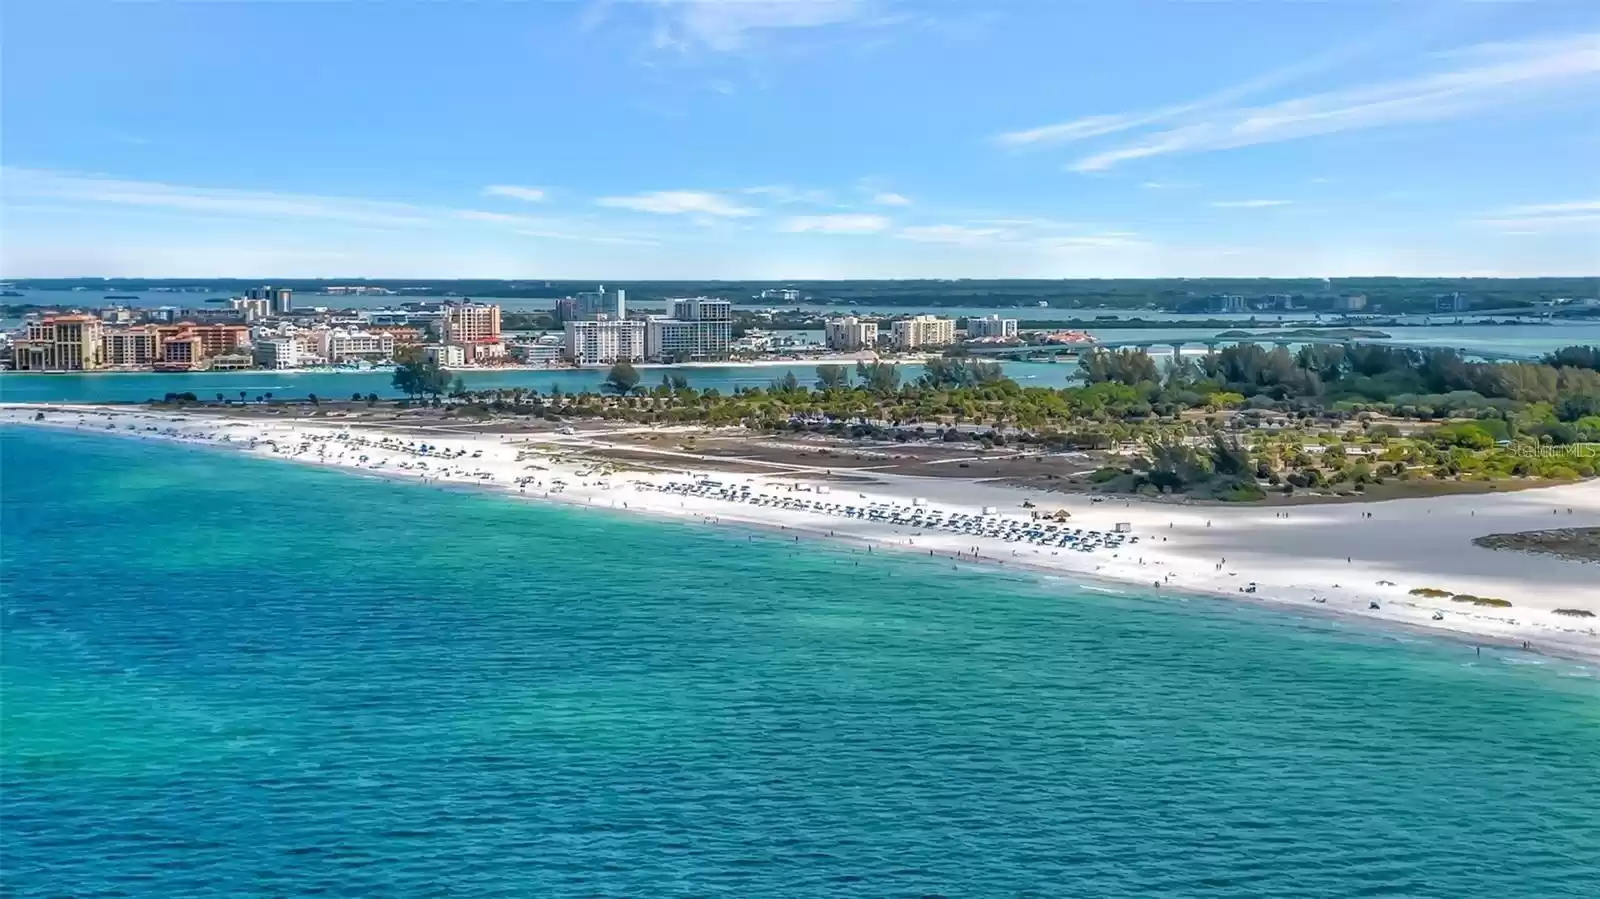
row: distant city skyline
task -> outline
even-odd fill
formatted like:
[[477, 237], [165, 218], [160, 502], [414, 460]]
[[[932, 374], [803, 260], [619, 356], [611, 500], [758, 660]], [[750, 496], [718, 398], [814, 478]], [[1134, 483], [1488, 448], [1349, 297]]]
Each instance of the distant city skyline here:
[[0, 277], [683, 279], [1485, 276], [1592, 275], [1600, 264], [1600, 9], [1581, 3], [1467, 4], [958, 4], [905, 0], [674, 0], [511, 4], [25, 4], [9, 8], [0, 69]]

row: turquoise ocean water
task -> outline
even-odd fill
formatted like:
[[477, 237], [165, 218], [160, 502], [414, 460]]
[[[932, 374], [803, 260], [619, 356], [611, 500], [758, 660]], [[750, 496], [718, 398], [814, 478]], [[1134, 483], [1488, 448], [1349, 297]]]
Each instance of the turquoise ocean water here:
[[1348, 627], [1230, 603], [1099, 590], [712, 527], [650, 521], [364, 478], [200, 449], [12, 427], [0, 430], [4, 894], [19, 896], [721, 896], [1592, 897], [1600, 894], [1600, 683], [1578, 665]]

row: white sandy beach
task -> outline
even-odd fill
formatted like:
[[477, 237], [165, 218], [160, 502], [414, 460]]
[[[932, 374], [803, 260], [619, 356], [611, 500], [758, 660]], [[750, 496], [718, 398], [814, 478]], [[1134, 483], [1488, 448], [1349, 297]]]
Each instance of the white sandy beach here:
[[[552, 444], [580, 448], [594, 439], [584, 435], [484, 435], [425, 428], [405, 430], [325, 419], [237, 420], [196, 413], [92, 406], [2, 404], [0, 421], [217, 446], [262, 456], [433, 483], [474, 485], [528, 498], [663, 516], [745, 524], [870, 543], [939, 559], [939, 564], [995, 564], [1162, 589], [1271, 603], [1515, 645], [1564, 656], [1600, 661], [1600, 620], [1556, 615], [1555, 609], [1586, 609], [1600, 616], [1600, 566], [1546, 556], [1482, 549], [1470, 541], [1482, 535], [1549, 528], [1600, 526], [1600, 482], [1510, 492], [1381, 502], [1277, 507], [1188, 506], [1164, 503], [1105, 501], [960, 480], [871, 474], [872, 483], [843, 483], [805, 473], [737, 474], [693, 468], [694, 460], [663, 455], [662, 466], [684, 466], [673, 471], [604, 470], [593, 462], [565, 458]], [[1484, 607], [1410, 595], [1410, 589], [1426, 587], [1508, 600], [1511, 608]], [[1071, 520], [1048, 533], [1021, 504], [1026, 500], [1045, 512], [1070, 510]], [[847, 516], [842, 506], [878, 507], [878, 518]]]

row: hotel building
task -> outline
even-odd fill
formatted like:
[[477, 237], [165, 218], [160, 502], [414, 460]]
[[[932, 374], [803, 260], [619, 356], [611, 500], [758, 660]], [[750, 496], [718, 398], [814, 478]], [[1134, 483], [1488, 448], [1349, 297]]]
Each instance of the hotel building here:
[[103, 323], [94, 315], [70, 314], [44, 317], [26, 322], [25, 337], [13, 345], [13, 368], [20, 371], [92, 371], [102, 367], [104, 358]]
[[653, 317], [646, 322], [644, 356], [653, 361], [688, 361], [727, 358], [731, 341], [732, 319], [731, 301], [702, 298], [670, 300], [668, 317]]

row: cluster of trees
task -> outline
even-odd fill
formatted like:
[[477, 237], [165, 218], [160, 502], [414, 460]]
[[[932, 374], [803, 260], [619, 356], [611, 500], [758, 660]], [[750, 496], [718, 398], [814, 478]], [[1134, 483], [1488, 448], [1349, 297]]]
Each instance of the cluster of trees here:
[[1205, 405], [1220, 397], [1258, 408], [1371, 408], [1408, 417], [1432, 418], [1464, 413], [1505, 417], [1531, 405], [1539, 409], [1539, 421], [1571, 424], [1600, 413], [1600, 367], [1600, 350], [1576, 346], [1553, 353], [1542, 363], [1470, 363], [1453, 350], [1415, 350], [1378, 345], [1306, 346], [1294, 353], [1283, 347], [1267, 349], [1255, 344], [1241, 344], [1170, 366], [1163, 375], [1152, 358], [1141, 350], [1091, 352], [1080, 360], [1080, 372], [1089, 384], [1115, 383], [1143, 390], [1152, 404]]
[[[441, 367], [436, 359], [431, 358], [419, 347], [410, 346], [397, 349], [395, 357], [396, 366], [392, 378], [392, 386], [412, 400], [420, 396], [430, 396], [436, 401], [443, 395], [450, 393], [453, 385], [449, 372]], [[465, 393], [458, 377], [455, 384], [458, 393]]]

